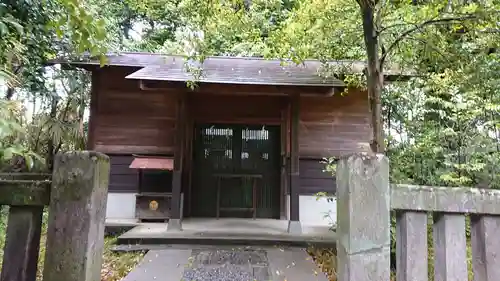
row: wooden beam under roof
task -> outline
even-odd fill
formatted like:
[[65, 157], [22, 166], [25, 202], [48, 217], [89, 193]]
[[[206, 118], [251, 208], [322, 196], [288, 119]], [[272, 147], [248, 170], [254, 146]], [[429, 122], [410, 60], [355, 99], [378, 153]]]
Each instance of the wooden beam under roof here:
[[319, 86], [287, 86], [265, 85], [250, 85], [228, 84], [204, 83], [198, 83], [194, 89], [190, 89], [185, 82], [138, 80], [139, 86], [143, 91], [163, 91], [175, 93], [181, 90], [191, 92], [227, 95], [262, 95], [285, 96], [292, 94], [298, 94], [302, 96], [332, 96], [333, 94], [342, 92], [343, 87]]

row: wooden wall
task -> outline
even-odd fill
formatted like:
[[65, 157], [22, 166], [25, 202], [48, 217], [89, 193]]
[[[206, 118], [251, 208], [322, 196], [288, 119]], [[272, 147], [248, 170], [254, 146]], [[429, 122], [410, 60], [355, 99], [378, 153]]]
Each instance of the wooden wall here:
[[368, 104], [368, 96], [366, 92], [351, 90], [348, 95], [343, 96], [339, 95], [327, 98], [315, 97], [301, 97], [300, 112], [299, 150], [301, 159], [299, 163], [300, 177], [300, 195], [313, 195], [319, 192], [325, 192], [335, 195], [336, 189], [335, 177], [330, 173], [325, 171], [325, 164], [320, 160], [324, 157], [339, 157], [346, 154], [361, 151], [369, 151], [370, 130]]
[[106, 68], [96, 72], [98, 83], [97, 103], [94, 107], [93, 118], [91, 125], [93, 132], [94, 149], [106, 153], [168, 154], [173, 154], [174, 145], [176, 106], [177, 94], [151, 91], [141, 91], [138, 86], [138, 82], [124, 79], [127, 74], [131, 73], [136, 69], [122, 68]]
[[110, 172], [109, 185], [108, 189], [112, 192], [137, 192], [138, 188], [138, 178], [139, 174], [137, 169], [130, 169], [129, 166], [134, 158], [130, 155], [110, 155]]
[[320, 192], [326, 192], [329, 194], [335, 194], [336, 190], [336, 184], [335, 177], [329, 172], [325, 171], [325, 165], [323, 162], [316, 159], [301, 159], [299, 164], [300, 180], [300, 189], [299, 193], [302, 195], [314, 195]]
[[254, 124], [270, 124], [279, 125], [281, 121], [281, 110], [287, 106], [287, 96], [265, 96], [233, 95], [226, 95], [208, 94], [200, 93], [191, 96], [188, 107], [192, 117], [195, 122], [215, 123], [231, 123]]
[[360, 151], [369, 151], [370, 129], [368, 105], [368, 96], [366, 92], [356, 91], [352, 90], [346, 96], [336, 95], [327, 98], [323, 97], [301, 97], [300, 110], [300, 122], [299, 149], [301, 157], [317, 159], [324, 157], [336, 156], [337, 157], [347, 154]]
[[[94, 149], [107, 153], [172, 154], [174, 149], [176, 99], [179, 94], [187, 94], [187, 91], [141, 91], [137, 81], [123, 79], [126, 75], [137, 70], [132, 68], [109, 67], [93, 73], [97, 76], [98, 90], [94, 116], [92, 121]], [[368, 101], [367, 92], [351, 91], [346, 96], [320, 97], [303, 96], [300, 100], [300, 157], [318, 159], [330, 156], [339, 156], [357, 151], [368, 151], [370, 136]], [[280, 124], [282, 111], [287, 108], [288, 100], [286, 96], [226, 95], [217, 95], [206, 93], [197, 93], [190, 95], [187, 106], [194, 122], [273, 124]]]
[[[150, 154], [173, 155], [175, 138], [175, 124], [177, 100], [179, 95], [187, 95], [186, 105], [190, 122], [220, 123], [272, 124], [286, 124], [289, 129], [289, 97], [285, 95], [255, 95], [259, 87], [245, 88], [239, 87], [239, 93], [231, 94], [226, 85], [211, 85], [210, 90], [193, 93], [183, 89], [181, 84], [177, 84], [170, 90], [144, 91], [140, 89], [138, 81], [124, 79], [125, 76], [137, 70], [133, 68], [107, 67], [93, 72], [93, 96], [91, 108], [90, 132], [89, 136], [90, 148], [112, 155]], [[345, 96], [322, 97], [300, 96], [300, 132], [299, 137], [301, 194], [312, 194], [319, 191], [335, 192], [334, 179], [327, 173], [322, 172], [324, 164], [319, 163], [323, 157], [338, 156], [354, 152], [369, 150], [370, 131], [367, 92], [351, 91]], [[123, 168], [127, 163], [117, 163], [112, 170], [111, 189], [118, 191], [137, 190], [136, 182], [127, 185], [125, 178], [129, 180], [136, 174]], [[121, 158], [115, 160], [128, 162], [131, 158]], [[246, 94], [242, 94], [241, 90], [247, 90]]]

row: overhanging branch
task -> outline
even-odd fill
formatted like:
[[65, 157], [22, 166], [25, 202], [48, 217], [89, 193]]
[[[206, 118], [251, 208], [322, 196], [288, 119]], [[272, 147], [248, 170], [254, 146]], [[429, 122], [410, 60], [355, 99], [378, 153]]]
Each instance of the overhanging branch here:
[[454, 22], [462, 22], [466, 20], [476, 19], [476, 15], [465, 15], [467, 16], [455, 17], [444, 18], [438, 19], [434, 19], [426, 21], [414, 27], [407, 30], [400, 35], [393, 43], [389, 45], [385, 52], [382, 53], [380, 60], [380, 67], [382, 68], [387, 56], [400, 42], [413, 33], [419, 30], [431, 25], [442, 24], [450, 24]]
[[449, 61], [448, 56], [443, 53], [439, 48], [432, 44], [422, 39], [413, 37], [411, 36], [406, 37], [410, 40], [413, 40], [428, 46], [429, 48], [433, 50], [440, 55], [445, 59]]

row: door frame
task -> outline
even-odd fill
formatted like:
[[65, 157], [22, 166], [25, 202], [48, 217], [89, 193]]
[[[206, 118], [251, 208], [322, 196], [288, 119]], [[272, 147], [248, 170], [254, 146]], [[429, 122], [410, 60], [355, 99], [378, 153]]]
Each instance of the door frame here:
[[193, 177], [197, 175], [192, 171], [196, 168], [195, 155], [197, 136], [196, 137], [197, 129], [201, 126], [213, 125], [215, 126], [219, 125], [261, 126], [271, 126], [277, 128], [276, 143], [277, 141], [278, 149], [276, 155], [279, 159], [279, 165], [276, 167], [278, 175], [278, 182], [277, 187], [279, 190], [279, 197], [276, 201], [276, 204], [279, 200], [278, 217], [279, 220], [287, 220], [287, 210], [286, 212], [287, 202], [286, 198], [287, 196], [286, 177], [281, 176], [281, 171], [286, 169], [285, 161], [287, 148], [287, 113], [286, 115], [287, 110], [283, 110], [283, 118], [281, 122], [264, 122], [260, 123], [252, 122], [245, 122], [242, 120], [234, 120], [231, 122], [216, 122], [192, 120], [192, 121], [189, 125], [189, 132], [190, 136], [189, 143], [190, 148], [189, 155], [185, 155], [189, 158], [190, 167], [188, 173], [188, 201], [186, 205], [188, 206], [188, 217], [193, 217], [193, 208], [192, 208], [194, 199], [193, 192], [194, 182]]

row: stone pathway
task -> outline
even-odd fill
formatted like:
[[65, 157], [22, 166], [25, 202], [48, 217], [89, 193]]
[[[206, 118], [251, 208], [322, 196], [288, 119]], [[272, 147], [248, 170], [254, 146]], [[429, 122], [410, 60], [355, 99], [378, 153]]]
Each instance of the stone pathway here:
[[318, 270], [303, 248], [281, 248], [235, 247], [214, 247], [192, 246], [192, 248], [174, 248], [162, 250], [151, 250], [145, 256], [143, 261], [128, 275], [121, 281], [231, 281], [235, 280], [240, 281], [327, 281], [326, 276]]

